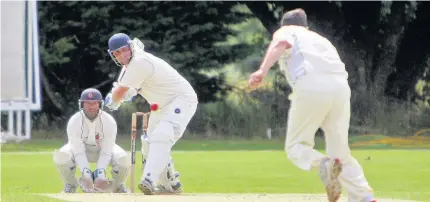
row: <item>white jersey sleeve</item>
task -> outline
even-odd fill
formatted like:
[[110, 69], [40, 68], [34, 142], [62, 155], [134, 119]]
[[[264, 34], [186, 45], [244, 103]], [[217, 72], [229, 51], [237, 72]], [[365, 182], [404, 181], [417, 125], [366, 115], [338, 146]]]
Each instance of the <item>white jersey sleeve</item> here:
[[78, 114], [74, 114], [69, 120], [67, 125], [67, 129], [68, 141], [71, 146], [72, 151], [75, 161], [77, 165], [81, 171], [81, 173], [84, 168], [89, 168], [89, 165], [87, 157], [85, 151], [85, 147], [84, 143], [82, 139], [82, 132], [80, 131], [82, 127], [82, 117]]
[[131, 88], [139, 89], [144, 81], [151, 77], [154, 72], [154, 65], [147, 59], [143, 57], [137, 57], [126, 67], [123, 68], [122, 73], [119, 78], [118, 82], [121, 86], [125, 86]]
[[273, 36], [272, 40], [275, 41], [284, 42], [288, 42], [291, 46], [295, 46], [295, 41], [293, 33], [294, 33], [294, 26], [283, 26], [274, 33]]
[[287, 26], [283, 26], [274, 33], [273, 40], [288, 42], [291, 46], [291, 48], [287, 49], [281, 57], [279, 61], [280, 68], [282, 69], [289, 83], [293, 86], [302, 77], [308, 74], [331, 74], [345, 76], [344, 78], [347, 79], [347, 74], [344, 63], [342, 61], [336, 49], [328, 39], [304, 27], [291, 25]]
[[110, 162], [112, 158], [112, 155], [113, 149], [115, 145], [117, 133], [117, 124], [113, 117], [110, 114], [103, 112], [101, 117], [103, 122], [102, 129], [105, 133], [103, 138], [100, 143], [100, 153], [99, 158], [97, 164], [97, 169], [101, 168], [103, 169], [107, 169]]
[[180, 73], [164, 60], [149, 53], [141, 51], [134, 54], [123, 75], [119, 77], [118, 83], [123, 86], [132, 87], [138, 89], [138, 93], [150, 104], [155, 103], [159, 105], [160, 109], [166, 106], [174, 100], [180, 100], [186, 102], [198, 103], [197, 95], [191, 85]]

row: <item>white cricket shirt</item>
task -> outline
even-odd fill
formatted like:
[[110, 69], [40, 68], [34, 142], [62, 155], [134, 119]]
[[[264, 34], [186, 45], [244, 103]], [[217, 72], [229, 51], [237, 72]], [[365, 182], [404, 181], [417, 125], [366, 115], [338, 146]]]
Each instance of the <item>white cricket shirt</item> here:
[[118, 79], [119, 84], [130, 88], [141, 89], [137, 92], [140, 94], [151, 104], [155, 103], [159, 105], [160, 108], [165, 106], [175, 99], [190, 102], [198, 102], [197, 95], [188, 81], [173, 68], [173, 67], [163, 60], [149, 53], [143, 51], [137, 51], [134, 55], [132, 59], [128, 65], [122, 69], [122, 71]]
[[294, 85], [297, 80], [301, 77], [308, 74], [335, 74], [343, 76], [347, 79], [348, 75], [347, 71], [345, 70], [345, 66], [340, 57], [336, 49], [328, 39], [302, 26], [294, 26], [291, 25], [287, 26], [283, 26], [274, 33], [273, 38], [274, 41], [286, 41], [293, 46], [285, 52], [278, 61], [281, 69], [284, 73], [290, 85]]
[[82, 110], [80, 110], [71, 117], [68, 122], [67, 127], [68, 142], [71, 146], [75, 161], [78, 167], [82, 170], [85, 168], [90, 168], [86, 154], [91, 153], [99, 153], [99, 156], [97, 164], [97, 168], [102, 168], [107, 169], [112, 157], [112, 152], [115, 144], [117, 132], [117, 123], [111, 115], [101, 110], [98, 116], [92, 122], [87, 118]]

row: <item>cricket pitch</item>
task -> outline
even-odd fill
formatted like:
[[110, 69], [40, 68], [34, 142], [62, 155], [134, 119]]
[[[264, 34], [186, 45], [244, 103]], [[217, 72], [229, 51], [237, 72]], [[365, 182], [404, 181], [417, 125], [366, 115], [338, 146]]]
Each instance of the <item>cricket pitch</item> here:
[[[228, 202], [237, 202], [241, 201], [252, 202], [322, 202], [327, 202], [327, 197], [323, 194], [192, 194], [170, 195], [156, 195], [148, 196], [138, 193], [140, 194], [41, 194], [41, 195], [67, 201], [82, 202], [115, 202], [122, 201], [145, 202]], [[408, 200], [390, 199], [378, 198], [378, 202], [418, 202], [416, 201]], [[339, 202], [346, 202], [347, 198], [342, 196]]]

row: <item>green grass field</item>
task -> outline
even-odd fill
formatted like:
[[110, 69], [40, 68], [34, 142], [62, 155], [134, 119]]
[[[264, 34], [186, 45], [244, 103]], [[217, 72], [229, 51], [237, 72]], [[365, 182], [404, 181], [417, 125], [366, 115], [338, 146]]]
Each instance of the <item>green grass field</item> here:
[[[173, 155], [176, 167], [181, 173], [181, 180], [184, 186], [184, 191], [190, 193], [324, 193], [324, 189], [316, 172], [305, 172], [292, 165], [283, 151], [283, 141], [277, 140], [270, 141], [232, 140], [210, 140], [206, 141], [182, 140], [174, 149]], [[361, 148], [354, 150], [352, 154], [361, 164], [370, 183], [375, 190], [377, 197], [415, 200], [420, 201], [430, 201], [430, 150], [404, 150], [386, 149], [382, 150]], [[16, 151], [51, 151], [62, 146], [63, 142], [56, 140], [34, 140], [21, 144], [2, 145], [1, 164], [1, 201], [59, 201], [41, 196], [27, 195], [31, 193], [57, 193], [61, 191], [63, 186], [52, 160], [52, 154], [42, 153], [10, 153]], [[137, 167], [136, 180], [140, 179], [141, 167], [139, 163]], [[128, 149], [128, 140], [119, 140], [120, 144]], [[140, 154], [137, 162], [140, 162]]]

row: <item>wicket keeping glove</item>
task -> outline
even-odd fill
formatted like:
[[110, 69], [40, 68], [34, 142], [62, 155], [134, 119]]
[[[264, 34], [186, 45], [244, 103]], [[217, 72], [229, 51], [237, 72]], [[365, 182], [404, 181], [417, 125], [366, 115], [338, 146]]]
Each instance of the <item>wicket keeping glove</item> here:
[[79, 180], [79, 184], [81, 188], [84, 193], [93, 193], [95, 192], [94, 187], [93, 179], [91, 170], [87, 168], [84, 168], [82, 171], [82, 175]]
[[96, 169], [93, 173], [94, 183], [94, 188], [96, 192], [101, 192], [105, 193], [108, 192], [112, 192], [112, 186], [111, 182], [107, 177], [105, 169], [101, 168], [98, 168], [100, 169]]

